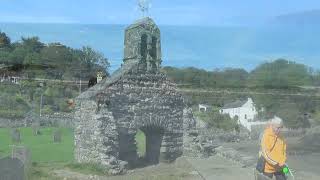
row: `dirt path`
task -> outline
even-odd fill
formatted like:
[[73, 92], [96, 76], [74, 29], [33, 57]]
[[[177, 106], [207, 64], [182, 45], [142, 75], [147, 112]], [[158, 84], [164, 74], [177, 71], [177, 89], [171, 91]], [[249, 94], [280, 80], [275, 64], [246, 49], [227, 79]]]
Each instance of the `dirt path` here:
[[[56, 170], [54, 174], [62, 179], [71, 180], [75, 179], [84, 180], [254, 180], [253, 166], [247, 167], [245, 168], [240, 164], [223, 157], [217, 155], [207, 158], [197, 158], [185, 157], [179, 158], [174, 164], [161, 164], [134, 170], [125, 175], [121, 176], [102, 177], [86, 175], [65, 170]], [[320, 153], [316, 152], [296, 156], [288, 155], [288, 163], [290, 167], [294, 172], [295, 180], [320, 180], [320, 174], [319, 168], [320, 158]], [[230, 148], [234, 149], [241, 154], [245, 156], [256, 156], [258, 152], [258, 147], [256, 142], [244, 142], [240, 143], [228, 143], [223, 145], [226, 149]]]
[[188, 158], [188, 160], [195, 168], [204, 178], [206, 180], [249, 180], [254, 179], [253, 170], [254, 169], [248, 168], [243, 168], [238, 164], [226, 159], [219, 156], [212, 156], [212, 157], [204, 159], [194, 158]]
[[76, 172], [71, 171], [66, 169], [56, 170], [53, 173], [54, 176], [62, 179], [63, 180], [120, 180], [203, 180], [196, 170], [194, 168], [184, 157], [178, 159], [175, 163], [170, 164], [166, 164], [160, 163], [159, 165], [146, 167], [145, 168], [137, 169], [130, 171], [126, 174], [121, 176], [99, 176], [87, 175]]
[[[287, 162], [290, 168], [294, 171], [295, 179], [296, 180], [319, 180], [320, 178], [319, 164], [320, 162], [320, 152], [315, 152], [311, 153], [300, 153], [297, 155], [292, 155], [288, 154], [287, 156], [288, 158], [288, 162]], [[238, 144], [232, 143], [227, 143], [222, 146], [226, 147], [236, 149], [239, 153], [247, 155], [256, 156], [257, 156], [259, 148], [258, 149], [257, 142], [243, 142]], [[294, 139], [288, 139], [288, 151], [299, 151], [305, 149], [305, 147], [297, 147], [296, 144], [296, 139], [292, 138]]]

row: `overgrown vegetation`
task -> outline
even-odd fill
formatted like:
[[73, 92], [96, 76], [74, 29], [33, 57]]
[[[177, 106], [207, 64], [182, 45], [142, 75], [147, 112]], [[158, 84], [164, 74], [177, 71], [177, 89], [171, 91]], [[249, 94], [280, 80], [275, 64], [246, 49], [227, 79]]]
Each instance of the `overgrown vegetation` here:
[[0, 151], [2, 155], [8, 155], [11, 153], [11, 149], [10, 145], [22, 145], [26, 147], [32, 151], [31, 157], [33, 162], [63, 162], [68, 163], [73, 161], [73, 153], [74, 147], [73, 132], [71, 129], [63, 128], [60, 129], [62, 133], [62, 143], [53, 143], [53, 134], [54, 128], [40, 128], [41, 135], [35, 136], [33, 134], [32, 128], [20, 128], [21, 136], [21, 143], [17, 144], [18, 143], [12, 143], [11, 138], [11, 129], [4, 128], [0, 128]]
[[206, 123], [207, 123], [208, 127], [211, 128], [215, 128], [222, 129], [226, 131], [230, 131], [235, 130], [235, 129], [237, 126], [237, 119], [234, 119], [230, 118], [230, 116], [226, 114], [220, 114], [218, 108], [213, 108], [205, 112], [200, 112], [196, 110], [194, 111], [194, 115]]
[[143, 157], [145, 155], [146, 149], [146, 137], [144, 133], [140, 130], [138, 130], [138, 132], [136, 134], [135, 138], [137, 145], [137, 151], [140, 157]]
[[[319, 97], [316, 90], [312, 90], [300, 87], [319, 86], [320, 82], [320, 72], [301, 64], [300, 64], [283, 59], [279, 59], [272, 62], [267, 62], [260, 65], [250, 72], [240, 69], [230, 69], [207, 71], [201, 69], [191, 68], [186, 68], [182, 69], [170, 67], [164, 67], [163, 71], [184, 90], [185, 97], [189, 99], [190, 104], [194, 106], [203, 103], [211, 105], [216, 107], [221, 108], [226, 104], [238, 100], [245, 100], [249, 97], [253, 98], [254, 102], [258, 109], [262, 108], [266, 109], [258, 116], [264, 119], [272, 118], [275, 114], [282, 118], [286, 126], [290, 128], [309, 127], [308, 116], [316, 118], [320, 110]], [[217, 124], [217, 119], [226, 119], [216, 112], [209, 115], [201, 115], [206, 121], [211, 117], [212, 126], [225, 126]]]
[[[101, 53], [94, 50], [90, 47], [84, 47], [81, 49], [74, 49], [59, 43], [52, 43], [46, 44], [40, 41], [38, 37], [22, 37], [20, 41], [15, 42], [11, 42], [10, 38], [4, 33], [0, 31], [0, 77], [4, 76], [14, 76], [22, 78], [23, 80], [20, 79], [19, 85], [15, 85], [11, 83], [1, 83], [0, 92], [0, 116], [8, 118], [22, 118], [25, 113], [31, 110], [39, 112], [40, 108], [40, 103], [44, 114], [49, 114], [55, 112], [70, 112], [71, 110], [67, 101], [77, 96], [81, 90], [76, 83], [80, 80], [85, 81], [96, 76], [97, 72], [101, 72], [106, 76], [110, 75], [108, 69], [110, 65], [107, 59]], [[87, 86], [86, 83], [81, 86]]]
[[282, 89], [287, 89], [302, 86], [320, 86], [320, 72], [308, 67], [305, 65], [283, 59], [279, 59], [272, 62], [267, 62], [260, 65], [249, 73], [243, 69], [234, 68], [218, 69], [212, 71], [208, 71], [191, 67], [182, 69], [171, 67], [164, 67], [162, 71], [166, 72], [171, 79], [182, 87], [193, 88], [193, 89], [198, 88], [253, 88]]
[[109, 170], [99, 165], [95, 164], [86, 163], [82, 164], [78, 163], [68, 163], [70, 164], [66, 164], [65, 167], [73, 171], [78, 172], [85, 174], [90, 174], [99, 175], [104, 176], [102, 175], [107, 175], [108, 171]]

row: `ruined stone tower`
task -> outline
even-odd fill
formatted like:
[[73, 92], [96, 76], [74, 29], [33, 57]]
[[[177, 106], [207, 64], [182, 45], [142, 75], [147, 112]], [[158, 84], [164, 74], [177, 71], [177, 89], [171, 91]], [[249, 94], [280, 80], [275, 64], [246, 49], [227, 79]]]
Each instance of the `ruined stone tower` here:
[[139, 71], [143, 73], [144, 72], [156, 72], [159, 70], [161, 62], [161, 50], [160, 35], [160, 31], [152, 19], [148, 18], [145, 18], [141, 20], [130, 26], [126, 29], [125, 38], [124, 61], [124, 63], [129, 63], [132, 61], [139, 60]]
[[97, 163], [110, 168], [114, 173], [118, 173], [122, 171], [122, 165], [127, 163], [134, 167], [139, 161], [135, 139], [135, 135], [139, 129], [145, 133], [146, 137], [146, 153], [143, 160], [149, 164], [156, 164], [160, 161], [170, 162], [182, 155], [183, 149], [183, 111], [186, 107], [183, 99], [180, 93], [178, 93], [176, 85], [167, 79], [166, 75], [160, 72], [161, 56], [160, 31], [152, 19], [148, 18], [144, 18], [131, 25], [126, 29], [125, 34], [124, 62], [120, 69], [113, 73], [111, 77], [103, 80], [95, 86], [80, 95], [77, 99], [77, 105], [75, 115], [76, 122], [75, 133], [75, 159], [81, 163]]

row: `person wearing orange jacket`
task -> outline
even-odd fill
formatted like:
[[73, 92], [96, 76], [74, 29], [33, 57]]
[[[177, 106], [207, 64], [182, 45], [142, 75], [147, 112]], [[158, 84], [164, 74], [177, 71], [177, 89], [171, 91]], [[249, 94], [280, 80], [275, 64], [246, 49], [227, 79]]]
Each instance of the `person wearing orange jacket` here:
[[283, 124], [281, 119], [277, 118], [272, 121], [271, 122], [269, 126], [265, 129], [261, 142], [261, 152], [266, 161], [264, 171], [264, 175], [270, 177], [271, 179], [274, 175], [276, 178], [276, 180], [286, 180], [286, 177], [282, 170], [285, 165], [287, 159], [286, 154], [286, 148], [287, 146], [285, 141], [283, 137], [280, 133], [283, 127]]

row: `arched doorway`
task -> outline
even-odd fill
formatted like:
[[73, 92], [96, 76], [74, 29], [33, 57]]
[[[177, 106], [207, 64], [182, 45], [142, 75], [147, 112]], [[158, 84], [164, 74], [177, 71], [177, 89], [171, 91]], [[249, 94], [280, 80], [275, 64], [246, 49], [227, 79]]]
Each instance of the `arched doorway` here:
[[143, 158], [145, 157], [146, 149], [146, 136], [143, 131], [142, 131], [139, 129], [136, 134], [135, 137], [137, 148], [137, 152], [139, 159]]
[[119, 133], [119, 159], [123, 160], [128, 162], [130, 167], [133, 168], [140, 166], [159, 164], [160, 150], [163, 138], [164, 132], [162, 128], [146, 126], [139, 129], [136, 134], [129, 134], [122, 129]]
[[165, 131], [161, 128], [157, 127], [145, 127], [141, 128], [141, 130], [145, 135], [145, 154], [143, 159], [145, 163], [149, 165], [152, 164], [159, 164], [160, 150], [163, 138], [164, 132]]

